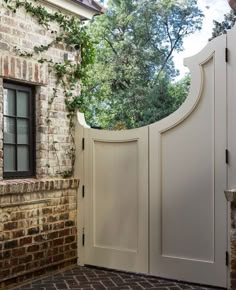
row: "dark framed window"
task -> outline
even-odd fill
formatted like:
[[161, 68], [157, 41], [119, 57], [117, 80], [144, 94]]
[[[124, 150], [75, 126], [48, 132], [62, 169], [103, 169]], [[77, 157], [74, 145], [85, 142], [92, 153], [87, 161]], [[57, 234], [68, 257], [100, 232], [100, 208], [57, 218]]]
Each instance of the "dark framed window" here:
[[10, 83], [4, 83], [4, 105], [3, 112], [4, 116], [3, 125], [3, 176], [4, 178], [25, 177], [30, 177], [34, 176], [34, 137], [34, 103], [33, 88], [31, 87], [23, 86]]

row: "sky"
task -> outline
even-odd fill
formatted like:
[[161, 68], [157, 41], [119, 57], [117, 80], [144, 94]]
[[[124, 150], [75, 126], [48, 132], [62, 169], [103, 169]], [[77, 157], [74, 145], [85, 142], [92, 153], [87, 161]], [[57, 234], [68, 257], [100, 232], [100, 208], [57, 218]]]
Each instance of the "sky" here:
[[176, 67], [180, 70], [180, 74], [179, 79], [189, 70], [183, 66], [183, 61], [184, 57], [188, 57], [194, 55], [202, 50], [207, 44], [210, 37], [211, 37], [213, 25], [213, 19], [218, 21], [222, 21], [226, 13], [230, 12], [230, 8], [228, 4], [227, 0], [198, 0], [198, 6], [203, 12], [205, 16], [203, 23], [202, 30], [188, 37], [184, 41], [184, 51], [178, 54], [174, 54], [174, 60]]

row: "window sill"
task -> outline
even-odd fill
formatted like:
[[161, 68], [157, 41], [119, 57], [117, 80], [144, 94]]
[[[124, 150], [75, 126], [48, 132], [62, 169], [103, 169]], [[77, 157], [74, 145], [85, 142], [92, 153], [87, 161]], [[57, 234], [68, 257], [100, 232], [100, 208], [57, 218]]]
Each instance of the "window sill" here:
[[79, 180], [74, 178], [70, 178], [66, 179], [61, 178], [45, 179], [28, 178], [26, 179], [17, 179], [1, 180], [0, 183], [0, 195], [22, 193], [26, 193], [44, 191], [49, 191], [67, 189], [74, 189], [78, 188], [79, 184]]

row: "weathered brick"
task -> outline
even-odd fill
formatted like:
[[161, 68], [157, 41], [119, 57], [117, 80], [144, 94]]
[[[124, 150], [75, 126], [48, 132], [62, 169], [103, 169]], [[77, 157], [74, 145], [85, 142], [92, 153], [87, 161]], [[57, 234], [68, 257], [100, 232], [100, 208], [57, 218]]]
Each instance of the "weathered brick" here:
[[65, 237], [65, 243], [71, 243], [75, 241], [75, 236], [67, 236], [69, 237]]
[[10, 46], [6, 43], [4, 42], [0, 42], [0, 50], [5, 50], [9, 51], [10, 50]]
[[23, 212], [13, 212], [15, 213], [11, 213], [11, 220], [14, 221], [25, 219], [25, 213]]
[[25, 81], [27, 74], [27, 64], [26, 60], [23, 60], [23, 72], [22, 76]]
[[7, 278], [5, 277], [10, 276], [10, 269], [1, 269], [0, 272], [0, 279]]
[[22, 247], [15, 249], [12, 250], [12, 256], [15, 257], [21, 256], [25, 254], [26, 250], [26, 248]]
[[45, 224], [47, 225], [43, 225], [42, 228], [41, 232], [47, 232], [51, 230], [52, 226], [53, 225]]
[[37, 244], [38, 245], [34, 245], [28, 246], [27, 251], [28, 252], [35, 252], [39, 250], [39, 245]]
[[64, 240], [63, 238], [58, 238], [60, 239], [56, 239], [52, 241], [53, 245], [53, 247], [55, 247], [59, 246], [63, 244]]
[[10, 73], [12, 77], [16, 78], [15, 77], [15, 58], [13, 57], [11, 57], [11, 73]]
[[63, 213], [65, 214], [61, 214], [59, 217], [60, 220], [65, 220], [69, 219], [69, 213]]
[[23, 272], [25, 269], [25, 265], [19, 265], [19, 266], [12, 268], [12, 275], [14, 275], [20, 272]]
[[13, 231], [12, 233], [12, 237], [13, 239], [17, 238], [22, 237], [25, 235], [25, 231], [23, 230], [16, 230], [18, 231]]
[[70, 220], [71, 221], [66, 221], [65, 224], [66, 227], [70, 227], [75, 225], [75, 222]]
[[36, 260], [44, 258], [44, 252], [42, 251], [40, 252], [34, 253], [34, 260]]
[[36, 227], [28, 229], [28, 235], [34, 235], [39, 233], [39, 227]]
[[63, 222], [58, 222], [60, 223], [56, 223], [51, 226], [53, 226], [53, 230], [63, 229], [65, 227], [65, 223]]
[[2, 259], [6, 259], [10, 258], [11, 254], [11, 251], [1, 251], [0, 254], [0, 261]]
[[32, 261], [32, 255], [26, 255], [28, 256], [20, 257], [19, 260], [19, 264], [24, 264]]
[[34, 241], [40, 243], [44, 241], [45, 239], [46, 238], [42, 235], [38, 235], [34, 237]]
[[59, 217], [57, 216], [50, 216], [47, 218], [47, 222], [50, 223], [55, 222], [59, 220]]
[[59, 231], [59, 235], [58, 233], [59, 237], [68, 236], [70, 235], [70, 229], [66, 228], [68, 229], [66, 229]]
[[72, 251], [68, 251], [64, 253], [65, 258], [68, 259], [74, 257], [76, 257], [77, 253], [75, 250], [70, 250]]
[[53, 257], [53, 262], [58, 262], [63, 260], [64, 258], [64, 254], [60, 254]]
[[9, 73], [9, 57], [7, 56], [5, 57], [4, 58], [4, 75], [7, 77]]
[[9, 241], [5, 242], [4, 247], [5, 249], [9, 249], [16, 248], [18, 245], [18, 241], [16, 240], [11, 240], [13, 241]]
[[8, 222], [10, 223], [5, 223], [4, 225], [4, 229], [5, 231], [17, 229], [17, 222]]
[[12, 253], [12, 257], [6, 260], [2, 261], [3, 267], [4, 268], [12, 268], [13, 266], [17, 266], [19, 262], [18, 257], [14, 257]]
[[33, 243], [32, 242], [32, 237], [27, 237], [20, 239], [20, 246], [24, 246], [25, 245]]
[[77, 249], [77, 243], [75, 243], [77, 242], [73, 243], [70, 245], [71, 249]]
[[65, 246], [64, 244], [64, 252], [71, 250], [70, 249], [70, 244], [66, 244]]
[[52, 208], [43, 208], [42, 211], [43, 215], [51, 214], [52, 212]]

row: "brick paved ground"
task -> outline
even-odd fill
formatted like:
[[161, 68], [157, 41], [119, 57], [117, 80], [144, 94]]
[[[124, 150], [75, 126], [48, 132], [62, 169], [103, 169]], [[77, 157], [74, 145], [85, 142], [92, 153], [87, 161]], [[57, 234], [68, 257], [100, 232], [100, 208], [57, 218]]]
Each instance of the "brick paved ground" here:
[[76, 266], [71, 269], [64, 271], [36, 281], [31, 282], [26, 285], [13, 289], [16, 290], [57, 290], [80, 289], [87, 290], [96, 289], [100, 290], [105, 289], [111, 290], [115, 289], [120, 290], [132, 290], [130, 289], [139, 290], [147, 289], [150, 290], [178, 290], [182, 289], [186, 290], [191, 289], [198, 290], [209, 289], [221, 289], [219, 288], [209, 288], [183, 283], [179, 283], [158, 278], [148, 276], [132, 274], [123, 272], [109, 271], [94, 268], [86, 267], [80, 267]]

